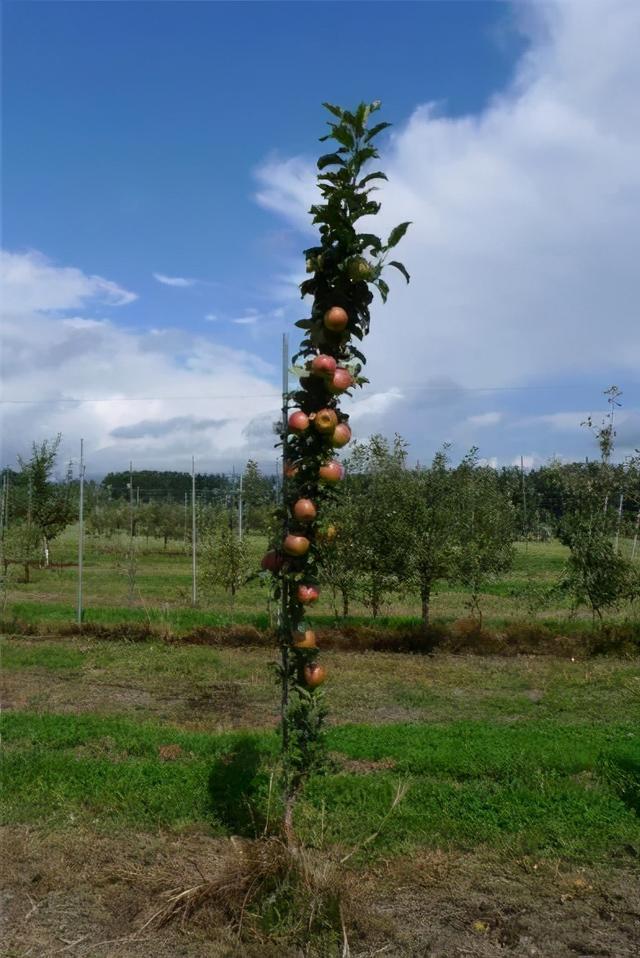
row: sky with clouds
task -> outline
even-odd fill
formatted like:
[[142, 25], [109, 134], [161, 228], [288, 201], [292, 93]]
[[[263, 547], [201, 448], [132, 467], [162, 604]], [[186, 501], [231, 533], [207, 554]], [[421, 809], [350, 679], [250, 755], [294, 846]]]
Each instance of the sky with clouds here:
[[387, 176], [376, 231], [384, 233], [401, 220], [413, 220], [400, 255], [413, 276], [408, 288], [394, 278], [388, 305], [376, 304], [367, 348], [369, 384], [349, 408], [356, 436], [399, 432], [410, 441], [413, 458], [424, 461], [446, 440], [458, 456], [474, 443], [489, 461], [539, 463], [553, 455], [578, 459], [596, 452], [581, 420], [604, 413], [603, 389], [615, 382], [624, 392], [617, 415], [619, 456], [640, 447], [640, 58], [640, 7], [634, 0], [534, 3], [227, 3], [63, 4], [55, 2], [5, 4], [4, 164], [2, 373], [3, 465], [28, 451], [30, 441], [63, 432], [65, 457], [74, 456], [83, 436], [90, 475], [125, 467], [187, 469], [194, 454], [202, 471], [237, 468], [253, 456], [272, 472], [276, 457], [272, 424], [278, 416], [281, 334], [306, 313], [295, 286], [304, 277], [301, 250], [314, 239], [306, 212], [314, 197], [314, 161], [324, 120], [321, 99], [348, 104], [379, 96], [394, 127], [380, 146]]

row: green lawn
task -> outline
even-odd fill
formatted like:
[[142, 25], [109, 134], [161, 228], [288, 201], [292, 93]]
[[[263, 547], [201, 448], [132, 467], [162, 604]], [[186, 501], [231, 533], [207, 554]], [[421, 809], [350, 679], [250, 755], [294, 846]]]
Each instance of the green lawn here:
[[[356, 845], [374, 831], [388, 809], [399, 781], [408, 781], [408, 793], [385, 827], [377, 847], [388, 854], [418, 846], [472, 848], [484, 843], [513, 854], [557, 855], [590, 863], [630, 845], [640, 848], [640, 823], [627, 793], [640, 774], [640, 746], [631, 724], [561, 726], [549, 721], [520, 727], [468, 722], [433, 725], [346, 726], [330, 730], [328, 742], [337, 759], [358, 760], [367, 773], [340, 771], [313, 779], [297, 814], [301, 837], [313, 845], [320, 840], [319, 821], [322, 814], [324, 841]], [[272, 756], [277, 743], [274, 734], [214, 735], [188, 732], [158, 724], [140, 724], [121, 718], [17, 713], [4, 718], [5, 822], [63, 826], [75, 819], [106, 827], [133, 825], [145, 829], [197, 825], [219, 835], [228, 833], [227, 823], [216, 814], [219, 780], [227, 788], [222, 757], [237, 747], [255, 749], [264, 760]], [[624, 767], [631, 769], [625, 791], [610, 770]], [[254, 800], [261, 820], [265, 816], [265, 782]], [[162, 747], [179, 746], [178, 758], [162, 761]], [[242, 778], [242, 786], [251, 794], [251, 782]]]

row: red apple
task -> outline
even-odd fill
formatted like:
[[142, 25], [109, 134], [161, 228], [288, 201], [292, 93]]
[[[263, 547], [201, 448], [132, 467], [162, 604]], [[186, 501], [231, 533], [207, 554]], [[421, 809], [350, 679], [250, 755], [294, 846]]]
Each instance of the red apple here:
[[336, 361], [333, 357], [321, 353], [314, 358], [311, 364], [311, 370], [315, 375], [331, 377], [334, 375], [337, 366]]
[[315, 413], [314, 424], [317, 431], [323, 434], [333, 433], [338, 423], [337, 415], [335, 411], [331, 409], [325, 408]]
[[336, 448], [341, 448], [349, 442], [352, 436], [351, 429], [347, 423], [339, 423], [336, 427], [331, 437], [331, 445]]
[[323, 666], [317, 663], [311, 663], [304, 666], [304, 677], [306, 685], [311, 688], [316, 688], [324, 682], [326, 678], [326, 671]]
[[344, 475], [344, 468], [337, 460], [333, 460], [320, 467], [319, 472], [320, 479], [326, 483], [330, 484], [334, 484], [340, 481]]
[[348, 323], [348, 315], [342, 307], [334, 306], [326, 311], [323, 318], [324, 325], [327, 330], [334, 332], [342, 332], [346, 327]]
[[337, 367], [333, 376], [327, 387], [329, 391], [334, 394], [342, 393], [351, 387], [354, 381], [349, 371], [343, 367]]
[[261, 564], [262, 569], [274, 573], [278, 572], [282, 568], [284, 561], [282, 555], [275, 550], [271, 550], [262, 557]]
[[292, 534], [290, 534], [285, 537], [283, 544], [283, 548], [284, 552], [291, 556], [299, 557], [305, 555], [310, 546], [310, 541], [306, 537]]
[[286, 461], [284, 464], [284, 474], [286, 478], [294, 478], [298, 473], [298, 466], [294, 463], [290, 461]]
[[312, 522], [316, 517], [317, 513], [317, 509], [313, 501], [307, 498], [301, 498], [295, 502], [292, 511], [295, 518], [300, 522], [305, 523]]
[[298, 632], [294, 634], [293, 642], [294, 648], [315, 648], [317, 644], [316, 641], [316, 634], [311, 630], [306, 630], [304, 633]]
[[288, 425], [289, 431], [299, 435], [304, 433], [309, 428], [309, 417], [301, 410], [296, 410], [288, 417]]
[[315, 586], [311, 585], [299, 584], [297, 591], [297, 596], [298, 600], [301, 604], [306, 605], [316, 602], [319, 597], [319, 589]]

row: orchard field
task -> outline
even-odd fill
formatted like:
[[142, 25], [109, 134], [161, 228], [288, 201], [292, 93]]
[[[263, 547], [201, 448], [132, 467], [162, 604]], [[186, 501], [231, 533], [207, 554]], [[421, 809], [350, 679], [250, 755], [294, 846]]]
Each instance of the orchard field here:
[[[268, 585], [259, 574], [259, 563], [268, 543], [265, 537], [254, 534], [245, 535], [249, 564], [254, 571], [232, 599], [228, 590], [214, 585], [201, 595], [195, 608], [191, 604], [192, 579], [190, 546], [179, 540], [169, 540], [166, 547], [161, 539], [141, 536], [136, 539], [133, 568], [130, 559], [128, 535], [87, 536], [84, 549], [83, 601], [85, 622], [108, 625], [126, 622], [148, 623], [166, 633], [180, 634], [196, 626], [249, 625], [265, 629], [269, 624]], [[484, 626], [496, 630], [508, 622], [536, 621], [549, 624], [561, 632], [591, 627], [591, 616], [586, 609], [573, 611], [569, 597], [553, 595], [551, 601], [537, 600], [537, 589], [543, 590], [560, 577], [570, 550], [556, 540], [545, 542], [517, 542], [513, 567], [487, 584], [480, 600]], [[71, 525], [55, 540], [49, 569], [33, 563], [26, 583], [22, 566], [10, 564], [4, 586], [4, 618], [8, 625], [13, 621], [48, 627], [75, 621], [78, 583], [77, 552], [77, 525]], [[451, 623], [469, 617], [469, 596], [459, 584], [443, 582], [432, 597], [431, 612], [433, 622]], [[396, 592], [380, 611], [381, 626], [419, 625], [421, 605], [416, 594]], [[346, 624], [328, 589], [324, 589], [313, 617], [327, 624]], [[607, 614], [607, 622], [634, 622], [638, 618], [634, 604], [623, 605]], [[347, 624], [372, 623], [369, 609], [356, 599], [351, 605]], [[621, 540], [621, 552], [631, 554], [631, 540]]]
[[[144, 955], [339, 955], [328, 931], [315, 927], [306, 953], [299, 949], [307, 930], [296, 925], [295, 907], [274, 899], [272, 911], [246, 915], [241, 940], [224, 913], [205, 907], [184, 924], [146, 925], [170, 889], [194, 884], [224, 855], [234, 834], [248, 838], [263, 831], [270, 808], [268, 768], [277, 749], [278, 695], [269, 667], [277, 652], [239, 639], [234, 646], [188, 644], [180, 639], [198, 626], [236, 624], [267, 629], [267, 590], [256, 577], [241, 589], [233, 604], [222, 589], [192, 610], [190, 555], [181, 542], [138, 539], [134, 574], [124, 559], [128, 539], [88, 537], [85, 552], [85, 634], [71, 635], [77, 588], [76, 529], [70, 526], [54, 545], [51, 568], [32, 568], [28, 585], [17, 567], [9, 567], [3, 643], [4, 756], [4, 912], [8, 925], [4, 956], [69, 954], [92, 958]], [[330, 876], [338, 858], [350, 856], [341, 871], [351, 954], [413, 956], [635, 956], [640, 942], [640, 751], [640, 671], [634, 656], [407, 654], [347, 651], [326, 652], [331, 772], [311, 780], [297, 809], [297, 826], [309, 857]], [[533, 615], [565, 632], [590, 627], [590, 617], [572, 618], [568, 604], [531, 611], [511, 594], [524, 581], [545, 583], [560, 572], [567, 552], [558, 542], [518, 544], [514, 567], [482, 596], [484, 623], [492, 630]], [[454, 622], [468, 616], [465, 593], [444, 583], [433, 598], [433, 621]], [[399, 594], [383, 610], [382, 625], [391, 629], [420, 619], [415, 599]], [[154, 626], [136, 642], [114, 633], [123, 620]], [[314, 619], [335, 625], [332, 603], [325, 596]], [[250, 552], [257, 564], [266, 541], [251, 535]], [[366, 623], [365, 608], [355, 605], [350, 624]], [[613, 617], [629, 623], [629, 610]], [[93, 635], [92, 622], [106, 627]]]

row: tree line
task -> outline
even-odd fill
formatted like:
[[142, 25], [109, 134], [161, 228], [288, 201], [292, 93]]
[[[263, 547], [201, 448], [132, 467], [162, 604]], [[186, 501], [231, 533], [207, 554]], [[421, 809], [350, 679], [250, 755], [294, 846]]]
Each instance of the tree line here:
[[[640, 561], [640, 456], [612, 463], [615, 434], [612, 409], [599, 427], [585, 423], [593, 431], [600, 457], [585, 463], [552, 462], [526, 473], [517, 467], [492, 468], [481, 461], [475, 448], [455, 464], [448, 446], [439, 450], [428, 465], [409, 465], [407, 443], [399, 436], [390, 442], [380, 435], [352, 446], [339, 498], [327, 514], [321, 537], [320, 585], [330, 594], [336, 614], [348, 615], [353, 602], [361, 602], [377, 617], [393, 595], [420, 596], [423, 624], [429, 624], [433, 591], [444, 581], [467, 592], [470, 613], [482, 621], [481, 596], [489, 583], [510, 570], [516, 540], [558, 537], [569, 551], [562, 577], [546, 590], [524, 583], [521, 596], [531, 613], [548, 603], [554, 590], [569, 597], [575, 607], [585, 606], [597, 621], [610, 609], [637, 598]], [[255, 461], [249, 461], [243, 472], [241, 505], [239, 477], [212, 475], [208, 486], [200, 476], [196, 480], [198, 555], [203, 599], [217, 585], [234, 596], [257, 571], [245, 534], [277, 537], [272, 514], [279, 491], [272, 478], [264, 475]], [[33, 444], [30, 458], [19, 461], [20, 470], [4, 472], [0, 513], [3, 561], [23, 564], [27, 581], [31, 564], [48, 562], [51, 542], [78, 516], [78, 484], [69, 466], [63, 481], [53, 480], [60, 439]], [[145, 536], [191, 548], [191, 477], [187, 473], [132, 473], [144, 493], [113, 494], [114, 482], [85, 483], [86, 532], [101, 537], [124, 533], [135, 539]], [[632, 543], [626, 550], [620, 547], [625, 539]], [[114, 475], [132, 478], [129, 472]]]

